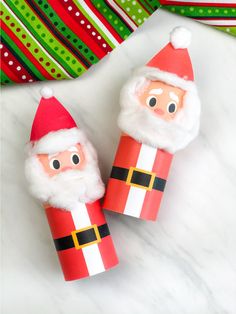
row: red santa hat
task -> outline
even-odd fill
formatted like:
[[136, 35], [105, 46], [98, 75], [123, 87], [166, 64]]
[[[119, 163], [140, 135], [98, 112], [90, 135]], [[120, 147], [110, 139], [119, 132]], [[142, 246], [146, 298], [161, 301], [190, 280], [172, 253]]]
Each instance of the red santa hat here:
[[83, 143], [87, 141], [84, 134], [77, 126], [75, 122], [70, 114], [58, 100], [53, 96], [53, 92], [50, 88], [44, 87], [41, 91], [42, 96], [32, 125], [30, 140], [31, 152], [33, 154], [51, 154], [66, 150], [70, 147], [78, 143]]
[[[180, 26], [173, 29], [170, 35], [170, 42], [147, 63], [147, 65], [136, 70], [133, 75], [123, 87], [120, 96], [121, 112], [118, 119], [118, 124], [121, 130], [141, 142], [152, 146], [161, 148], [173, 153], [183, 148], [195, 138], [199, 129], [199, 119], [201, 108], [200, 101], [194, 81], [193, 69], [187, 48], [191, 41], [191, 32], [184, 27]], [[183, 106], [172, 120], [167, 122], [149, 112], [144, 106], [140, 106], [140, 102], [137, 96], [143, 88], [149, 84], [149, 81], [160, 81], [173, 86], [180, 88], [185, 91], [183, 99]]]
[[[27, 151], [28, 155], [25, 164], [25, 173], [30, 185], [31, 193], [43, 203], [49, 203], [53, 206], [68, 210], [72, 210], [77, 201], [91, 203], [103, 196], [104, 192], [104, 187], [99, 171], [96, 151], [82, 130], [78, 128], [75, 122], [70, 114], [54, 96], [52, 90], [48, 88], [42, 88], [41, 93], [42, 97], [37, 110], [32, 126], [30, 142], [27, 146]], [[52, 177], [48, 176], [36, 154], [55, 154], [67, 150], [78, 143], [82, 144], [82, 148], [85, 155], [86, 162], [84, 168], [79, 170], [69, 170]]]
[[148, 62], [146, 66], [137, 70], [135, 75], [141, 75], [151, 80], [158, 80], [168, 84], [174, 86], [178, 87], [186, 91], [191, 90], [194, 86], [194, 76], [191, 62], [188, 51], [187, 49], [191, 42], [191, 32], [184, 27], [180, 26], [175, 28], [174, 28], [170, 34], [170, 42]]

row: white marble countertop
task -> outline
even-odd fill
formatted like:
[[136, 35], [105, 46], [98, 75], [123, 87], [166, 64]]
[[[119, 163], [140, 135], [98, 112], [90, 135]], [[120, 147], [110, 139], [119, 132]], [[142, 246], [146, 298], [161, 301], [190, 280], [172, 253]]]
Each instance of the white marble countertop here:
[[[89, 314], [141, 313], [146, 314], [191, 314], [236, 313], [236, 148], [235, 144], [236, 128], [236, 42], [235, 38], [193, 21], [159, 10], [134, 34], [123, 44], [81, 78], [76, 80], [25, 85], [4, 88], [2, 92], [2, 188], [2, 276], [3, 280], [2, 309], [4, 314], [58, 314], [76, 313]], [[178, 25], [185, 25], [193, 31], [193, 40], [190, 51], [195, 71], [196, 81], [202, 101], [202, 114], [200, 135], [188, 148], [176, 154], [174, 160], [157, 222], [145, 222], [134, 218], [110, 213], [106, 214], [120, 260], [119, 266], [109, 271], [85, 280], [68, 283], [64, 282], [45, 215], [39, 204], [29, 195], [23, 170], [24, 160], [24, 144], [28, 141], [31, 125], [39, 100], [39, 89], [47, 84], [53, 88], [56, 96], [70, 111], [75, 119], [87, 132], [98, 151], [103, 178], [107, 180], [111, 167], [119, 136], [116, 120], [119, 109], [118, 101], [120, 89], [134, 67], [143, 65], [156, 52], [167, 43], [169, 30]]]

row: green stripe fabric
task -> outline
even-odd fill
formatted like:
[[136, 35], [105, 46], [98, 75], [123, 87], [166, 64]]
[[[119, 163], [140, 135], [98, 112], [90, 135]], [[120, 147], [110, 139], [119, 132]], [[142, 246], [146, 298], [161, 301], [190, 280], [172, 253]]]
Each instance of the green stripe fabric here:
[[3, 0], [0, 13], [2, 21], [1, 26], [1, 83], [4, 85], [16, 83], [27, 83], [39, 80], [55, 80], [76, 78], [86, 72], [89, 67], [96, 63], [124, 41], [134, 31], [156, 10], [161, 7], [174, 13], [190, 17], [202, 22], [213, 26], [236, 37], [236, 1], [214, 2], [210, 0], [192, 1], [154, 0], [47, 0]]

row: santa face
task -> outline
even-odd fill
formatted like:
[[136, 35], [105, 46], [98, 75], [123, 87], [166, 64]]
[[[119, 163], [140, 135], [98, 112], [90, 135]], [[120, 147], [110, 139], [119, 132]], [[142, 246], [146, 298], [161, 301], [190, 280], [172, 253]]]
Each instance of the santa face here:
[[181, 89], [164, 83], [159, 81], [150, 81], [149, 84], [139, 91], [137, 95], [141, 105], [145, 106], [160, 118], [167, 121], [173, 120], [178, 111], [180, 111], [183, 106], [183, 99], [185, 92]]
[[141, 143], [173, 153], [185, 147], [196, 137], [199, 128], [200, 102], [195, 85], [191, 82], [186, 82], [182, 79], [177, 78], [165, 73], [152, 71], [148, 68], [144, 68], [139, 75], [136, 75], [125, 84], [121, 92], [121, 111], [118, 120], [118, 124], [121, 130]]
[[45, 172], [51, 177], [65, 171], [70, 170], [80, 170], [84, 169], [85, 163], [85, 158], [84, 153], [80, 144], [78, 144], [72, 147], [71, 146], [68, 150], [55, 154], [38, 154], [37, 156], [39, 160], [43, 166]]
[[30, 184], [30, 188], [33, 195], [39, 199], [42, 203], [66, 210], [72, 210], [77, 207], [78, 202], [87, 203], [91, 203], [101, 198], [104, 194], [104, 185], [101, 179], [100, 172], [98, 166], [96, 152], [90, 143], [85, 138], [82, 139], [83, 143], [75, 144], [66, 150], [53, 155], [47, 154], [30, 154], [26, 160], [25, 167], [26, 176]]

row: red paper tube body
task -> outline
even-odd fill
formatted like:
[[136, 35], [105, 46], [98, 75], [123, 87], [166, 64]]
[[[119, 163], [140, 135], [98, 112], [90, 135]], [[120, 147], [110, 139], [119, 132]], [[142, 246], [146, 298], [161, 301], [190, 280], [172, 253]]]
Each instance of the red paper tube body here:
[[122, 135], [120, 140], [108, 185], [103, 206], [104, 209], [128, 215], [147, 220], [156, 220], [156, 218], [162, 197], [173, 155], [165, 151], [157, 149], [141, 143], [126, 135]]
[[106, 221], [100, 205], [99, 200], [91, 204], [87, 204], [79, 203], [78, 207], [72, 211], [63, 210], [47, 206], [45, 209], [52, 235], [64, 275], [65, 280], [69, 281], [91, 276], [102, 272], [109, 269], [117, 264], [118, 260]]

